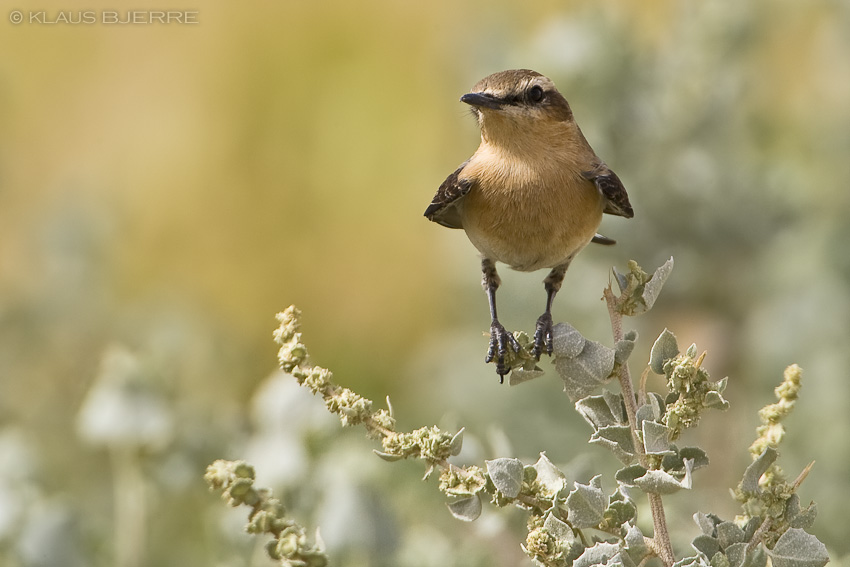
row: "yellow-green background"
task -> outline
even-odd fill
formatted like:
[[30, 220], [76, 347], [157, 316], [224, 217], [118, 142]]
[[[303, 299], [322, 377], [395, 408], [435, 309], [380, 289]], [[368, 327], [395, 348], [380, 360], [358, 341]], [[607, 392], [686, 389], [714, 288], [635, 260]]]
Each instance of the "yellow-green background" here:
[[[514, 455], [532, 462], [542, 450], [585, 483], [596, 468], [614, 471], [613, 458], [583, 444], [590, 430], [573, 412], [553, 373], [521, 387], [498, 386], [493, 368], [483, 364], [488, 321], [475, 252], [462, 233], [430, 224], [421, 215], [438, 185], [477, 145], [477, 128], [458, 98], [482, 76], [505, 68], [530, 67], [554, 78], [594, 148], [624, 180], [636, 211], [635, 219], [606, 218], [601, 229], [620, 244], [586, 250], [569, 271], [554, 313], [598, 341], [610, 340], [601, 293], [611, 268], [633, 258], [649, 270], [673, 255], [677, 265], [653, 313], [626, 324], [642, 333], [632, 370], [639, 375], [653, 339], [666, 327], [709, 353], [705, 364], [715, 378], [729, 375], [730, 412], [708, 415], [700, 431], [684, 440], [707, 448], [713, 466], [696, 474], [697, 490], [668, 498], [679, 555], [697, 531], [689, 516], [698, 509], [731, 518], [737, 511], [727, 493], [746, 465], [758, 408], [770, 402], [784, 366], [797, 361], [805, 370], [804, 390], [782, 452], [789, 476], [817, 460], [800, 496], [820, 503], [815, 532], [838, 558], [849, 553], [846, 510], [850, 499], [849, 384], [850, 374], [850, 4], [842, 0], [469, 2], [385, 0], [188, 5], [170, 1], [131, 8], [197, 10], [198, 25], [29, 24], [26, 14], [125, 9], [113, 3], [3, 4], [0, 22], [0, 478], [0, 557], [9, 565], [115, 565], [115, 487], [122, 448], [85, 442], [78, 417], [111, 344], [133, 351], [171, 420], [167, 443], [133, 452], [143, 487], [141, 565], [267, 565], [233, 515], [202, 485], [202, 469], [215, 457], [239, 458], [264, 427], [252, 400], [275, 366], [274, 313], [295, 302], [304, 312], [304, 336], [315, 362], [330, 367], [339, 381], [380, 402], [389, 394], [402, 428], [465, 426], [480, 459]], [[278, 428], [294, 427], [305, 444], [299, 474], [276, 486], [295, 517], [312, 528], [331, 517], [342, 518], [368, 535], [327, 538], [336, 565], [530, 565], [520, 552], [522, 513], [489, 509], [475, 525], [451, 519], [433, 482], [421, 485], [419, 464], [377, 462], [359, 432], [302, 432], [283, 413]], [[518, 275], [504, 272], [499, 304], [507, 327], [530, 330], [543, 305], [542, 274]], [[270, 461], [294, 459], [287, 451], [265, 452]], [[23, 24], [8, 21], [14, 9], [24, 12]]]

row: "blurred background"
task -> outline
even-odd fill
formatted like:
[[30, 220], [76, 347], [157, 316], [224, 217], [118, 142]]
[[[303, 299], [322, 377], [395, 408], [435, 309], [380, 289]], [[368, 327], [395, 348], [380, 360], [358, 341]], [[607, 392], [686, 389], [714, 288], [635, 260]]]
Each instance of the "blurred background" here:
[[[653, 312], [626, 323], [641, 334], [631, 367], [638, 375], [655, 338], [665, 327], [709, 353], [705, 364], [715, 379], [729, 375], [729, 412], [708, 414], [701, 428], [681, 441], [706, 447], [713, 464], [695, 475], [696, 490], [666, 498], [678, 555], [698, 531], [690, 516], [698, 509], [732, 519], [738, 510], [728, 493], [747, 465], [759, 408], [771, 402], [784, 368], [795, 361], [805, 369], [802, 398], [789, 421], [781, 462], [792, 479], [810, 460], [818, 461], [799, 494], [820, 504], [814, 531], [837, 560], [849, 554], [846, 505], [850, 494], [850, 347], [850, 4], [841, 0], [676, 1], [413, 2], [382, 0], [190, 5], [168, 0], [133, 9], [190, 11], [198, 24], [77, 24], [83, 12], [125, 11], [114, 3], [45, 2], [27, 10], [4, 2], [0, 23], [0, 563], [13, 566], [269, 565], [260, 541], [241, 532], [245, 510], [229, 510], [202, 482], [203, 469], [215, 458], [248, 458], [300, 523], [321, 530], [335, 566], [531, 565], [518, 546], [525, 533], [521, 511], [487, 509], [479, 521], [465, 525], [450, 517], [433, 480], [423, 483], [420, 463], [379, 461], [360, 430], [343, 431], [320, 403], [275, 372], [274, 314], [294, 302], [304, 311], [303, 335], [315, 363], [332, 368], [338, 381], [381, 403], [389, 395], [402, 430], [431, 424], [467, 430], [465, 460], [515, 456], [532, 463], [542, 450], [579, 482], [618, 468], [611, 455], [585, 444], [591, 430], [574, 412], [547, 360], [545, 377], [516, 387], [499, 386], [493, 366], [483, 364], [489, 320], [475, 251], [460, 231], [445, 230], [421, 217], [438, 185], [478, 147], [477, 126], [458, 98], [486, 74], [509, 68], [530, 67], [554, 79], [595, 150], [623, 178], [636, 213], [635, 219], [605, 218], [601, 232], [618, 240], [617, 247], [590, 247], [573, 263], [553, 313], [593, 339], [611, 344], [602, 293], [612, 267], [634, 259], [650, 271], [673, 255], [676, 266]], [[544, 304], [543, 273], [516, 274], [503, 269], [499, 314], [508, 328], [530, 331]], [[609, 473], [602, 484], [610, 493], [617, 487]]]

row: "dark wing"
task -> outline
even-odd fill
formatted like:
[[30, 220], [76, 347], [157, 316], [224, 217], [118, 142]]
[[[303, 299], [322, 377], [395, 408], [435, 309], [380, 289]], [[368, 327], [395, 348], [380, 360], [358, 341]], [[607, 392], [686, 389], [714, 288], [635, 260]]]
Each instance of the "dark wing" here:
[[430, 220], [448, 228], [463, 228], [457, 208], [460, 199], [468, 193], [474, 181], [466, 179], [460, 179], [459, 175], [468, 162], [464, 162], [457, 170], [447, 177], [438, 189], [431, 203], [423, 215]]
[[591, 240], [591, 242], [603, 245], [612, 245], [616, 244], [616, 240], [610, 238], [598, 233], [597, 232]]
[[608, 214], [620, 216], [631, 219], [634, 215], [626, 190], [618, 176], [603, 163], [600, 163], [594, 170], [581, 173], [585, 178], [593, 182], [605, 199], [605, 207], [603, 212]]

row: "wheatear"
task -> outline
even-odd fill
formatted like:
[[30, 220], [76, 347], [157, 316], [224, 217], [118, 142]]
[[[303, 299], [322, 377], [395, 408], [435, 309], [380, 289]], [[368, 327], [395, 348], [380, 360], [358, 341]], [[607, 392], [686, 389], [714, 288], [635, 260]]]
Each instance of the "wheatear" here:
[[575, 121], [569, 104], [547, 77], [530, 70], [508, 70], [485, 77], [459, 100], [471, 106], [480, 126], [481, 143], [477, 151], [441, 184], [425, 214], [428, 219], [447, 227], [463, 229], [482, 257], [483, 286], [488, 296], [491, 316], [490, 339], [486, 362], [496, 359], [496, 369], [501, 381], [510, 370], [503, 361], [508, 347], [517, 352], [520, 347], [514, 336], [505, 329], [497, 317], [495, 293], [500, 284], [495, 262], [501, 262], [516, 270], [527, 272], [547, 268], [551, 270], [544, 282], [547, 297], [545, 312], [537, 319], [533, 352], [538, 359], [543, 352], [551, 355], [553, 347], [551, 307], [571, 260], [591, 241], [607, 245], [615, 242], [596, 233], [604, 213], [631, 218], [633, 213], [626, 190], [618, 177], [593, 151]]

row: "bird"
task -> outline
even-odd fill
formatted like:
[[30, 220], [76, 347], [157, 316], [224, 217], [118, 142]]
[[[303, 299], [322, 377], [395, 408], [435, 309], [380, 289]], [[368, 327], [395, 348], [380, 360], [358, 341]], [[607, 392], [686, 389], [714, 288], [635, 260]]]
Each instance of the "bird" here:
[[426, 218], [445, 227], [464, 230], [469, 240], [481, 255], [482, 285], [487, 295], [491, 319], [489, 343], [485, 363], [495, 361], [500, 383], [511, 369], [505, 362], [508, 347], [518, 353], [521, 347], [515, 337], [498, 320], [496, 305], [496, 291], [501, 283], [496, 264], [501, 263], [524, 273], [549, 268], [544, 284], [546, 295], [545, 311], [536, 321], [532, 353], [538, 361], [543, 353], [551, 355], [553, 351], [552, 305], [572, 260], [590, 242], [608, 245], [616, 242], [596, 232], [604, 213], [629, 218], [635, 216], [627, 192], [619, 177], [595, 154], [575, 120], [570, 105], [548, 77], [530, 69], [515, 69], [494, 73], [480, 80], [459, 100], [470, 106], [480, 128], [481, 142], [474, 154], [444, 180], [424, 213]]

